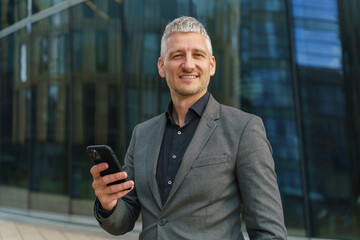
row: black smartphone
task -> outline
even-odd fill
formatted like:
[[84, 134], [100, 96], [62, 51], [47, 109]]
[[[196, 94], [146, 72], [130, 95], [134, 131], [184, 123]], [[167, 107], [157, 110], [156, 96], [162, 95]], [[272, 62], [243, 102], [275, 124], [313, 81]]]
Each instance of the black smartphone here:
[[[123, 171], [122, 170], [118, 161], [113, 151], [110, 146], [106, 145], [91, 145], [86, 148], [87, 153], [95, 165], [100, 163], [105, 162], [107, 163], [109, 167], [105, 170], [100, 173], [101, 176], [103, 176], [119, 172]], [[109, 184], [107, 185], [112, 185], [121, 183], [127, 181], [125, 180], [118, 180], [120, 181], [116, 181]]]

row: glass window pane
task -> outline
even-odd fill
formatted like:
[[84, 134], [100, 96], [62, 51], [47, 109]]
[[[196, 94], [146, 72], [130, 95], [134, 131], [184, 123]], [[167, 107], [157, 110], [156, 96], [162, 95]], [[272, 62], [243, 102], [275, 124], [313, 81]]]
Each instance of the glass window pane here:
[[39, 0], [31, 0], [32, 2], [32, 13], [34, 14], [44, 10], [48, 8], [56, 5], [66, 0], [45, 0], [47, 1]]
[[273, 147], [273, 152], [280, 191], [282, 197], [285, 220], [289, 235], [302, 236], [306, 235], [305, 222], [305, 216], [304, 197], [300, 165], [300, 144], [296, 119], [291, 62], [291, 57], [288, 28], [286, 24], [286, 16], [285, 1], [242, 1], [241, 8], [243, 9], [241, 23], [242, 32], [241, 39], [242, 43], [240, 53], [242, 61], [241, 72], [241, 92], [240, 96], [241, 104], [241, 109], [254, 113], [262, 117], [267, 131], [268, 138]]
[[28, 0], [23, 0], [21, 1], [0, 1], [0, 30], [5, 28], [27, 17], [28, 15]]
[[30, 151], [29, 137], [30, 117], [31, 111], [30, 107], [31, 95], [29, 90], [27, 66], [27, 59], [29, 50], [28, 45], [29, 36], [23, 28], [15, 33], [0, 39], [0, 70], [1, 74], [0, 81], [0, 187], [0, 205], [28, 209], [28, 203], [30, 167], [29, 155]]
[[[299, 11], [294, 11], [294, 21], [298, 23], [298, 18], [316, 18], [316, 21], [310, 21], [305, 24], [296, 24], [294, 29], [296, 50], [296, 60], [299, 67], [299, 78], [301, 99], [302, 119], [304, 126], [304, 151], [307, 164], [306, 169], [308, 177], [308, 194], [310, 202], [310, 212], [312, 232], [313, 237], [347, 239], [357, 239], [359, 222], [357, 215], [359, 207], [355, 200], [359, 195], [359, 185], [358, 178], [359, 174], [358, 161], [359, 148], [355, 149], [359, 142], [359, 138], [355, 135], [349, 133], [354, 131], [355, 124], [351, 124], [359, 118], [354, 114], [354, 103], [351, 99], [358, 98], [360, 92], [349, 90], [356, 88], [353, 82], [347, 78], [355, 73], [349, 73], [345, 75], [343, 71], [350, 68], [343, 66], [344, 45], [348, 52], [354, 45], [341, 42], [347, 40], [356, 41], [352, 30], [343, 33], [343, 40], [339, 33], [351, 28], [352, 22], [342, 22], [341, 15], [350, 13], [340, 12], [348, 4], [355, 6], [354, 2], [350, 3], [338, 2], [339, 6], [332, 0], [324, 0], [319, 4], [314, 1], [293, 1], [295, 9], [302, 4], [308, 5]], [[346, 24], [345, 29], [340, 31], [342, 24]]]
[[71, 60], [73, 75], [71, 86], [71, 98], [72, 114], [71, 119], [72, 127], [71, 160], [72, 158], [71, 168], [73, 173], [71, 177], [72, 184], [71, 195], [72, 199], [71, 204], [72, 213], [92, 215], [92, 208], [94, 197], [93, 189], [91, 187], [92, 178], [89, 172], [92, 163], [85, 151], [86, 145], [97, 144], [108, 144], [114, 151], [121, 163], [127, 147], [125, 143], [126, 139], [125, 120], [128, 116], [124, 103], [125, 95], [122, 79], [124, 75], [123, 69], [126, 69], [122, 62], [123, 54], [127, 48], [123, 39], [122, 23], [123, 19], [122, 11], [123, 5], [122, 1], [106, 1], [87, 1], [71, 8], [69, 17], [73, 19], [70, 36], [72, 45]]
[[31, 156], [30, 158], [32, 167], [30, 185], [31, 194], [30, 199], [30, 208], [34, 209], [64, 212], [69, 212], [68, 187], [68, 156], [66, 152], [67, 140], [66, 130], [68, 118], [67, 106], [66, 102], [67, 94], [67, 88], [65, 76], [67, 68], [67, 56], [68, 51], [67, 41], [68, 21], [66, 12], [60, 12], [33, 25], [31, 32], [33, 41], [30, 49], [37, 49], [36, 54], [31, 54], [30, 80], [31, 108], [30, 121], [31, 125], [30, 136]]
[[[177, 16], [186, 15], [194, 16], [205, 25], [212, 40], [217, 69], [209, 84], [209, 91], [221, 102], [262, 116], [272, 147], [284, 209], [286, 223], [290, 236], [306, 236], [305, 216], [310, 215], [311, 237], [358, 239], [360, 188], [360, 150], [359, 35], [359, 17], [360, 1], [312, 0], [195, 0], [94, 0], [88, 1], [40, 0], [0, 1], [1, 40], [0, 46], [0, 205], [91, 215], [94, 196], [91, 186], [92, 178], [89, 171], [92, 164], [84, 150], [88, 144], [110, 144], [121, 162], [126, 151], [133, 128], [136, 124], [165, 111], [170, 99], [166, 80], [159, 77], [156, 64], [159, 55], [161, 35], [166, 24]], [[306, 212], [304, 200], [309, 197], [310, 209]], [[6, 28], [18, 22], [21, 29]], [[49, 12], [59, 11], [38, 21]], [[288, 16], [293, 16], [292, 23], [288, 22]], [[28, 17], [29, 12], [36, 16]]]

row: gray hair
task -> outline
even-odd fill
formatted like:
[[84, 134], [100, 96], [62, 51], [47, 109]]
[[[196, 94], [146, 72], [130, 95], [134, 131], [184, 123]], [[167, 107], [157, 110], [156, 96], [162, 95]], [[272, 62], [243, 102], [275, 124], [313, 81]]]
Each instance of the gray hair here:
[[213, 54], [211, 41], [209, 36], [204, 26], [198, 21], [195, 18], [186, 16], [182, 16], [182, 17], [177, 18], [168, 24], [165, 28], [161, 41], [161, 51], [160, 53], [162, 58], [164, 58], [165, 52], [165, 47], [166, 41], [173, 33], [180, 32], [193, 32], [198, 33], [205, 37], [206, 43], [209, 53], [210, 56], [214, 55]]

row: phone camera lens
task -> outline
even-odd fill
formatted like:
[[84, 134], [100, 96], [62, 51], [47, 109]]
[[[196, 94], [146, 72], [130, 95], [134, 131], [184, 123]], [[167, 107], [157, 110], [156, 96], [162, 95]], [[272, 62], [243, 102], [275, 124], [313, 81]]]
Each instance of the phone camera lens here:
[[90, 154], [92, 158], [98, 160], [100, 158], [99, 153], [95, 150], [94, 149], [90, 151]]

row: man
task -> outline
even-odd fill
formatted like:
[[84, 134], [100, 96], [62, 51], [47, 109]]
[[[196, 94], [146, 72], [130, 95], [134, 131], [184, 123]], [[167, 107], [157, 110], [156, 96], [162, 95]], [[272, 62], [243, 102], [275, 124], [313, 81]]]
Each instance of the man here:
[[[166, 79], [171, 95], [171, 100], [167, 112], [136, 126], [126, 155], [124, 172], [101, 177], [100, 172], [107, 168], [106, 164], [100, 164], [92, 167], [91, 172], [94, 178], [93, 185], [97, 198], [94, 209], [96, 217], [102, 228], [114, 235], [124, 234], [132, 229], [141, 211], [143, 228], [139, 238], [148, 240], [163, 239], [195, 239], [208, 240], [243, 239], [241, 228], [241, 219], [243, 214], [250, 239], [286, 239], [286, 230], [284, 225], [282, 209], [274, 168], [274, 163], [261, 118], [218, 103], [207, 91], [210, 77], [215, 74], [216, 63], [212, 51], [210, 39], [201, 23], [190, 17], [181, 17], [168, 24], [163, 35], [161, 45], [161, 55], [158, 61], [158, 70], [161, 77]], [[125, 178], [130, 179], [125, 183], [109, 186], [108, 183]]]

